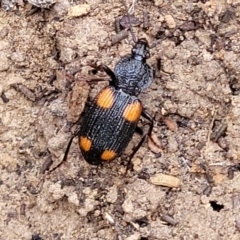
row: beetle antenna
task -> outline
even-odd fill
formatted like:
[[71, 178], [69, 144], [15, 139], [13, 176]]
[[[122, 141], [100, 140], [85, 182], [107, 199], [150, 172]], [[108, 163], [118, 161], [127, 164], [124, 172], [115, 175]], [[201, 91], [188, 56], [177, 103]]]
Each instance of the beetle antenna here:
[[[124, 5], [126, 11], [129, 24], [129, 29], [132, 36], [133, 41], [136, 43], [137, 43], [137, 39], [135, 35], [134, 34], [131, 24], [129, 13], [127, 5], [125, 0], [122, 0], [122, 4]], [[136, 0], [133, 0], [133, 5], [135, 1]]]

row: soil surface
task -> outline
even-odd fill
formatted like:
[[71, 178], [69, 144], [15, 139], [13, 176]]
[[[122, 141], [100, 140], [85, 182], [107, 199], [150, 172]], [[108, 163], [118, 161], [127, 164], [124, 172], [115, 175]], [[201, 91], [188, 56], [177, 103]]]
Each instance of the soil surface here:
[[[127, 7], [132, 17], [126, 19], [126, 9], [122, 1], [99, 0], [79, 1], [60, 0], [51, 6], [52, 1], [29, 1], [43, 8], [38, 8], [26, 2], [5, 0], [0, 12], [0, 195], [0, 239], [69, 240], [143, 240], [190, 239], [213, 240], [240, 239], [240, 138], [240, 9], [240, 0], [178, 1], [157, 0], [127, 1]], [[120, 29], [125, 28], [130, 18], [135, 38], [146, 38], [150, 45], [157, 42], [155, 47], [150, 49], [151, 56], [147, 61], [154, 71], [154, 83], [139, 96], [147, 112], [154, 117], [153, 137], [159, 142], [158, 147], [146, 140], [132, 160], [133, 166], [124, 177], [129, 154], [140, 139], [139, 135], [135, 136], [122, 156], [114, 161], [98, 166], [91, 166], [84, 160], [80, 152], [77, 137], [73, 142], [66, 162], [49, 174], [46, 165], [52, 161], [51, 169], [62, 160], [69, 138], [76, 128], [76, 123], [88, 97], [92, 98], [108, 82], [100, 82], [88, 85], [85, 79], [98, 78], [110, 78], [103, 72], [94, 70], [91, 66], [105, 64], [112, 69], [122, 56], [129, 54], [134, 43], [132, 35], [116, 43], [111, 42], [116, 33], [115, 19], [120, 19]], [[160, 173], [165, 174], [162, 181], [154, 179]], [[149, 123], [141, 119], [138, 125], [143, 126]]]

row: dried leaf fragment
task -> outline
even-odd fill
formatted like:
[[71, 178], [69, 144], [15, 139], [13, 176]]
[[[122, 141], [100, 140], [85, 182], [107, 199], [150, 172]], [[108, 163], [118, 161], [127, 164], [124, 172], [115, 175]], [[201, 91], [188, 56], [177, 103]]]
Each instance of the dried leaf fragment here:
[[73, 6], [68, 9], [68, 16], [71, 17], [78, 17], [88, 14], [90, 11], [90, 5], [88, 4], [78, 4], [80, 5]]
[[30, 89], [24, 85], [19, 83], [15, 84], [10, 85], [17, 91], [19, 91], [23, 93], [26, 97], [32, 101], [36, 101], [36, 96], [34, 92]]
[[179, 187], [181, 183], [179, 179], [178, 178], [173, 176], [160, 173], [161, 174], [157, 174], [152, 177], [150, 177], [150, 182], [155, 185], [166, 186], [166, 187], [175, 188]]
[[163, 117], [163, 120], [165, 124], [171, 131], [176, 132], [177, 130], [177, 126], [176, 122], [175, 122], [169, 118], [167, 117]]
[[90, 88], [90, 85], [85, 81], [76, 81], [74, 86], [70, 94], [69, 95], [68, 105], [67, 118], [68, 122], [75, 123], [77, 122], [85, 106], [85, 104], [87, 100]]
[[116, 35], [112, 37], [112, 44], [114, 44], [121, 41], [122, 40], [128, 37], [128, 31], [125, 29], [121, 31]]
[[166, 222], [173, 226], [174, 226], [179, 222], [176, 220], [172, 217], [168, 215], [164, 214], [161, 218], [161, 220]]
[[124, 15], [120, 20], [120, 26], [124, 29], [129, 29], [130, 26], [139, 26], [141, 23], [141, 21], [133, 15]]
[[152, 134], [151, 137], [148, 138], [148, 146], [152, 152], [156, 153], [157, 154], [161, 152], [163, 152], [163, 151], [160, 140], [158, 138], [156, 134]]

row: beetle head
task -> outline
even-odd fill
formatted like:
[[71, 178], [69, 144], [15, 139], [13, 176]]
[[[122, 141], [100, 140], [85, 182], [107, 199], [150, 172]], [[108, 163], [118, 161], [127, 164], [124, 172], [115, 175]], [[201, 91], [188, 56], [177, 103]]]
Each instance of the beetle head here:
[[143, 60], [149, 58], [150, 56], [149, 47], [148, 43], [146, 39], [142, 38], [143, 39], [139, 39], [132, 49], [132, 54], [135, 58], [139, 58], [139, 60]]

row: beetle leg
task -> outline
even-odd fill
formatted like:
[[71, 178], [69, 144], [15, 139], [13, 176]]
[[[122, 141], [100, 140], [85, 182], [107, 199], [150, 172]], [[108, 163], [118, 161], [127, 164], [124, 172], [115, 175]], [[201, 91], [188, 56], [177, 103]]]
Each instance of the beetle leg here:
[[96, 70], [97, 71], [101, 71], [102, 73], [103, 70], [102, 65], [97, 65], [96, 62], [92, 62], [88, 61], [87, 64], [87, 66], [89, 66]]
[[144, 132], [143, 132], [142, 128], [141, 128], [137, 126], [135, 130], [135, 132], [142, 136], [143, 136]]
[[84, 81], [90, 84], [104, 81], [115, 81], [116, 78], [114, 73], [111, 69], [104, 65], [99, 65], [99, 66], [93, 63], [87, 63], [87, 65], [93, 68], [97, 71], [104, 71], [109, 75], [111, 79], [107, 78], [96, 78], [78, 77], [76, 79], [75, 75], [80, 71], [81, 71], [81, 68], [76, 69], [70, 73], [67, 73], [65, 74], [68, 79], [70, 79], [71, 82], [76, 81]]
[[88, 79], [84, 79], [86, 82], [90, 84], [95, 83], [106, 81], [109, 81], [110, 83], [111, 79], [99, 78], [90, 78]]
[[108, 66], [104, 65], [102, 67], [103, 69], [108, 75], [111, 79], [112, 80], [111, 85], [115, 86], [117, 82], [117, 79], [115, 74]]
[[143, 111], [141, 115], [142, 117], [146, 119], [150, 122], [150, 126], [149, 130], [147, 134], [148, 135], [150, 136], [153, 128], [153, 123], [154, 123], [153, 119], [147, 112]]
[[[89, 84], [101, 82], [106, 81], [110, 81], [113, 79], [105, 78], [89, 78], [83, 77], [79, 78], [73, 77], [72, 79], [75, 81], [80, 81], [87, 82]], [[68, 79], [69, 77], [70, 76], [72, 75], [67, 75]]]
[[117, 81], [115, 73], [107, 66], [105, 65], [100, 65], [98, 66], [95, 64], [88, 63], [88, 66], [90, 66], [98, 71], [105, 71], [105, 73], [112, 79], [96, 78], [90, 79], [85, 81], [90, 82], [106, 81], [110, 81], [111, 83], [111, 85], [115, 86], [115, 84]]
[[77, 130], [71, 137], [68, 143], [67, 147], [65, 151], [64, 156], [61, 162], [56, 165], [55, 167], [50, 170], [49, 169], [49, 173], [53, 172], [54, 171], [58, 168], [65, 162], [66, 162], [69, 151], [73, 140], [77, 135], [78, 137], [78, 134], [79, 130]]
[[110, 79], [114, 79], [116, 78], [114, 73], [108, 66], [104, 65], [97, 65], [93, 63], [87, 63], [87, 65], [93, 68], [97, 71], [104, 71], [112, 78]]
[[107, 81], [109, 81], [111, 86], [116, 86], [117, 80], [115, 73], [111, 70], [108, 66], [104, 65], [97, 66], [93, 65], [88, 65], [90, 66], [97, 70], [101, 70], [105, 71], [105, 72], [111, 79], [98, 78], [86, 80], [89, 82]]
[[[141, 115], [142, 117], [146, 119], [150, 122], [150, 126], [147, 132], [145, 133], [144, 134], [142, 130], [139, 131], [143, 133], [142, 139], [140, 141], [133, 151], [129, 157], [129, 158], [125, 174], [123, 175], [126, 175], [128, 170], [131, 168], [131, 161], [134, 156], [141, 146], [145, 140], [148, 135], [150, 138], [153, 128], [153, 119], [147, 112], [143, 111]], [[140, 130], [139, 129], [137, 126], [136, 131]]]

